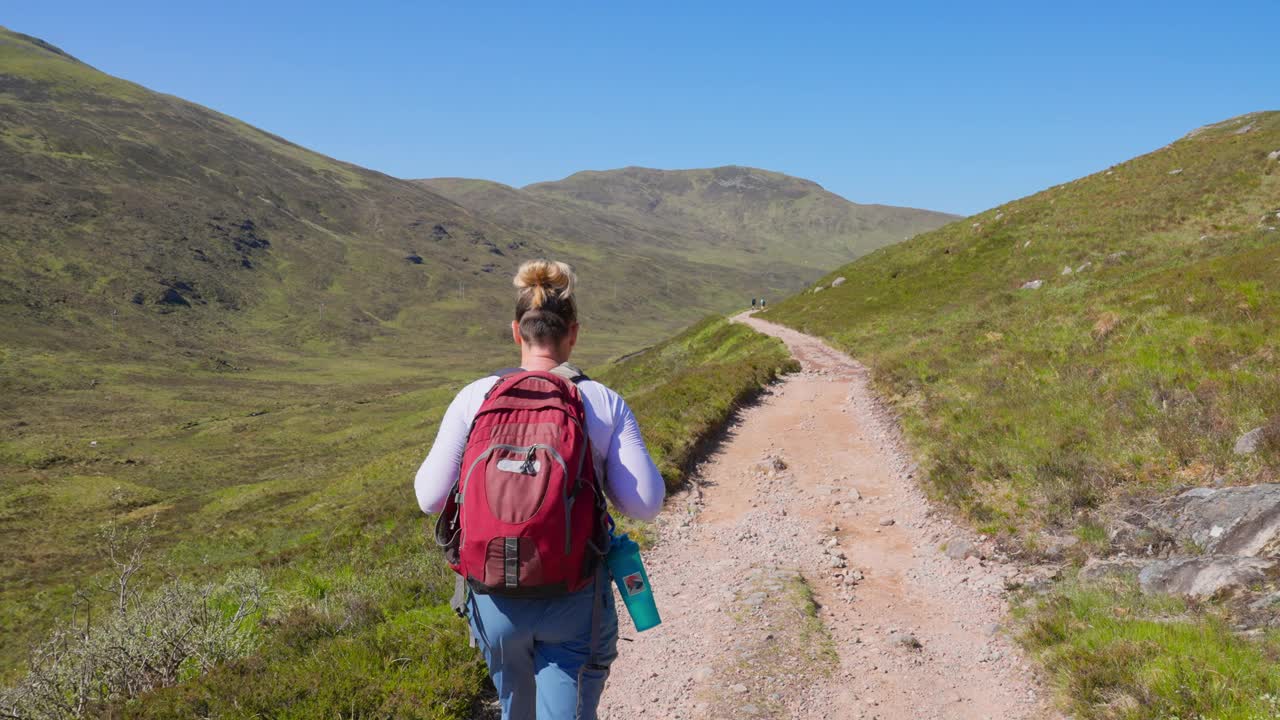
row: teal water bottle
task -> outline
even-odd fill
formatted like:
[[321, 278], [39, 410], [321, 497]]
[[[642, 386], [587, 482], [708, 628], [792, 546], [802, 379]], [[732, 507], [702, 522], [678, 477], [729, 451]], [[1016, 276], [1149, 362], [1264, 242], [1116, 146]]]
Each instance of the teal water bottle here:
[[661, 622], [652, 591], [641, 558], [638, 545], [625, 534], [612, 538], [611, 548], [606, 558], [606, 562], [637, 631], [643, 631], [656, 626]]

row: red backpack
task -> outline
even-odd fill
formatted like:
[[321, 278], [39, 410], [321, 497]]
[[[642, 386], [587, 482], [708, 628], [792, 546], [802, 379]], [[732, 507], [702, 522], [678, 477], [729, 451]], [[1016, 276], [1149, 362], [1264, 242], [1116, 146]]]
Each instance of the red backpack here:
[[488, 392], [473, 421], [463, 455], [459, 476], [435, 526], [436, 541], [444, 548], [447, 561], [474, 592], [526, 597], [556, 596], [580, 590], [592, 581], [601, 556], [608, 550], [606, 502], [597, 478], [586, 428], [586, 412], [576, 383], [587, 377], [567, 363], [549, 372], [514, 370], [500, 372], [497, 384]]

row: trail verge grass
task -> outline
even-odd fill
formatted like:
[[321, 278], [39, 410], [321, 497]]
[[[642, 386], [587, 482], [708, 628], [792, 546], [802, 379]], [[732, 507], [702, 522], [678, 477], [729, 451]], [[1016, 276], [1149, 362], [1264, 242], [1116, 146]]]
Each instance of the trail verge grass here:
[[699, 453], [727, 423], [737, 408], [780, 375], [800, 369], [781, 341], [718, 317], [710, 317], [671, 339], [603, 369], [596, 378], [623, 394], [638, 417], [646, 443], [670, 490], [680, 484]]
[[1047, 597], [1028, 600], [1020, 609], [1020, 641], [1042, 662], [1063, 703], [1081, 720], [1262, 720], [1280, 716], [1280, 632], [1272, 630], [1247, 639], [1231, 629], [1230, 621], [1211, 605], [1191, 605], [1174, 598], [1144, 595], [1128, 580], [1088, 584], [1070, 581]]

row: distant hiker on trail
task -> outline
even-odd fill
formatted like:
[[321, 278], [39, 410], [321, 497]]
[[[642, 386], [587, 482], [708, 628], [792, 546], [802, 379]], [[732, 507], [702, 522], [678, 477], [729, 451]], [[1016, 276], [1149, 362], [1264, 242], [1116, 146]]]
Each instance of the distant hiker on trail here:
[[650, 459], [632, 411], [616, 392], [588, 378], [567, 362], [579, 336], [573, 269], [561, 262], [534, 260], [522, 264], [513, 282], [518, 290], [511, 336], [521, 352], [521, 367], [495, 373], [467, 385], [448, 407], [432, 449], [416, 475], [415, 490], [423, 512], [440, 513], [435, 532], [450, 564], [460, 573], [454, 608], [469, 618], [473, 638], [479, 643], [498, 693], [504, 720], [593, 720], [611, 665], [617, 654], [618, 617], [602, 556], [611, 546], [605, 496], [618, 512], [643, 520], [653, 519], [661, 508], [665, 490], [662, 477]]
[[757, 299], [753, 297], [751, 301], [751, 306], [753, 310], [756, 309], [757, 305]]
[[760, 300], [760, 309], [763, 310], [766, 306], [766, 301], [763, 297]]

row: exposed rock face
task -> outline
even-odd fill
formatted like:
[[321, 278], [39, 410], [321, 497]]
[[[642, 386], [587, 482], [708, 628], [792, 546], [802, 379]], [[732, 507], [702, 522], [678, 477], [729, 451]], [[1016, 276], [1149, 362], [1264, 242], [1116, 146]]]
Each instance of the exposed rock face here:
[[838, 287], [844, 284], [848, 280], [842, 276], [834, 279], [830, 286], [833, 288]]
[[1278, 563], [1274, 559], [1225, 555], [1195, 556], [1151, 563], [1142, 569], [1138, 576], [1140, 586], [1146, 592], [1162, 592], [1200, 598], [1222, 597], [1232, 595], [1249, 586], [1263, 582], [1274, 576]]
[[1264, 428], [1258, 427], [1240, 436], [1234, 446], [1234, 453], [1238, 455], [1248, 455], [1257, 452], [1261, 445], [1264, 438]]
[[190, 307], [190, 303], [176, 287], [169, 287], [164, 289], [156, 301], [159, 305], [177, 306]]
[[1042, 551], [1045, 557], [1051, 559], [1062, 559], [1072, 548], [1079, 546], [1079, 539], [1074, 536], [1057, 536], [1048, 534], [1044, 534], [1040, 537], [1043, 546]]
[[1028, 290], [1035, 290], [1040, 289], [1043, 285], [1043, 280], [1036, 279], [1024, 283], [1021, 287], [1021, 289]]
[[1154, 507], [1150, 515], [1150, 527], [1172, 538], [1181, 545], [1212, 555], [1237, 555], [1249, 557], [1280, 557], [1280, 484], [1260, 484], [1251, 486], [1220, 488], [1196, 488], [1164, 501]]
[[1280, 577], [1280, 483], [1220, 488], [1200, 487], [1160, 501], [1139, 512], [1133, 512], [1112, 523], [1112, 542], [1133, 552], [1147, 555], [1144, 559], [1120, 559], [1092, 562], [1082, 572], [1083, 576], [1097, 578], [1137, 570], [1139, 583], [1144, 592], [1161, 592], [1201, 598], [1232, 596]]

